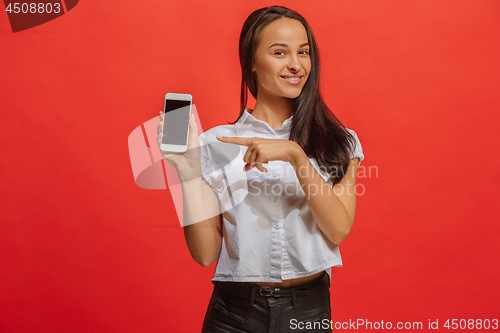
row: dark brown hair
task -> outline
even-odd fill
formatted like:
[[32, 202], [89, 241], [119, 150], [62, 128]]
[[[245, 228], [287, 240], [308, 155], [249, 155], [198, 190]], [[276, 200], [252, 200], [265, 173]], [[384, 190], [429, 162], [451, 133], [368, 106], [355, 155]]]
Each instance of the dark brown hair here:
[[273, 6], [259, 9], [250, 14], [242, 28], [239, 43], [239, 55], [242, 72], [240, 106], [240, 113], [238, 119], [242, 116], [246, 108], [249, 90], [253, 97], [257, 99], [257, 85], [256, 78], [252, 72], [254, 58], [260, 34], [264, 27], [276, 20], [282, 18], [290, 18], [299, 21], [306, 29], [310, 48], [311, 68], [308, 79], [299, 96], [294, 99], [293, 110], [293, 115], [289, 140], [294, 141], [301, 146], [307, 156], [316, 160], [320, 168], [328, 174], [334, 185], [341, 181], [347, 172], [350, 158], [350, 152], [354, 151], [355, 139], [326, 105], [323, 100], [320, 93], [320, 69], [318, 49], [312, 30], [304, 18], [296, 12], [285, 7], [279, 6]]

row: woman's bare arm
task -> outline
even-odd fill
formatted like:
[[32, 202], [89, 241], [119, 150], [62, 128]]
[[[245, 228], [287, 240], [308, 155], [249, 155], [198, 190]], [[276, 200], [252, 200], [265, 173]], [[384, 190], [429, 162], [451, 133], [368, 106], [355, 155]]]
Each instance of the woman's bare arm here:
[[354, 220], [356, 207], [356, 194], [355, 192], [357, 169], [359, 162], [359, 158], [354, 158], [350, 160], [348, 172], [343, 179], [332, 188], [321, 176], [308, 159], [304, 152], [300, 148], [300, 152], [294, 159], [292, 163], [302, 188], [305, 193], [310, 210], [318, 226], [328, 239], [336, 244], [340, 244], [349, 234], [352, 228]]
[[222, 213], [221, 213], [218, 199], [212, 189], [200, 178], [182, 183], [183, 203], [183, 222], [185, 239], [190, 252], [193, 259], [203, 267], [207, 267], [217, 260], [219, 256], [222, 244]]
[[159, 110], [159, 115], [160, 121], [157, 128], [158, 134], [156, 140], [162, 155], [176, 170], [181, 184], [183, 196], [183, 224], [186, 243], [193, 258], [196, 262], [205, 267], [210, 266], [219, 256], [222, 243], [222, 216], [219, 206], [218, 198], [208, 184], [201, 179], [202, 170], [201, 166], [199, 142], [198, 127], [193, 114], [189, 118], [189, 131], [188, 146], [186, 152], [182, 153], [177, 153], [165, 151], [161, 151], [161, 142], [163, 135], [162, 131], [163, 125], [163, 111]]

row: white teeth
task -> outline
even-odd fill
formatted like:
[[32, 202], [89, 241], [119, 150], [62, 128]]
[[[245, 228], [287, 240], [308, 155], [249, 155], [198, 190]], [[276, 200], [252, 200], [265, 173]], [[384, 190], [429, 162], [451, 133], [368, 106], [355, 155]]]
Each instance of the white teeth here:
[[300, 80], [300, 77], [281, 77], [284, 78], [286, 80], [296, 81]]

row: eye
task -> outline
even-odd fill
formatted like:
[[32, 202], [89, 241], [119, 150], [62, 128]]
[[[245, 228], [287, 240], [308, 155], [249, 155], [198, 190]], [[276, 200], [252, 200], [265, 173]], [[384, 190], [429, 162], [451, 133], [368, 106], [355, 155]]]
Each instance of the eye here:
[[278, 51], [274, 52], [274, 55], [279, 55], [280, 56], [285, 55], [285, 52], [283, 51]]
[[303, 50], [299, 52], [301, 53], [299, 54], [308, 55], [309, 55], [309, 51], [305, 50]]

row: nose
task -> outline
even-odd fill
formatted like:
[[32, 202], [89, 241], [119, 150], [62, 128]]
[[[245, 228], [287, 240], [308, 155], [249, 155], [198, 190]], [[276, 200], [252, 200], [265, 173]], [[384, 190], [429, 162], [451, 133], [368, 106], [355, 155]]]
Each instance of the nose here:
[[299, 72], [302, 66], [299, 59], [297, 55], [291, 55], [289, 59], [289, 62], [287, 66], [288, 70], [289, 70], [292, 72]]

